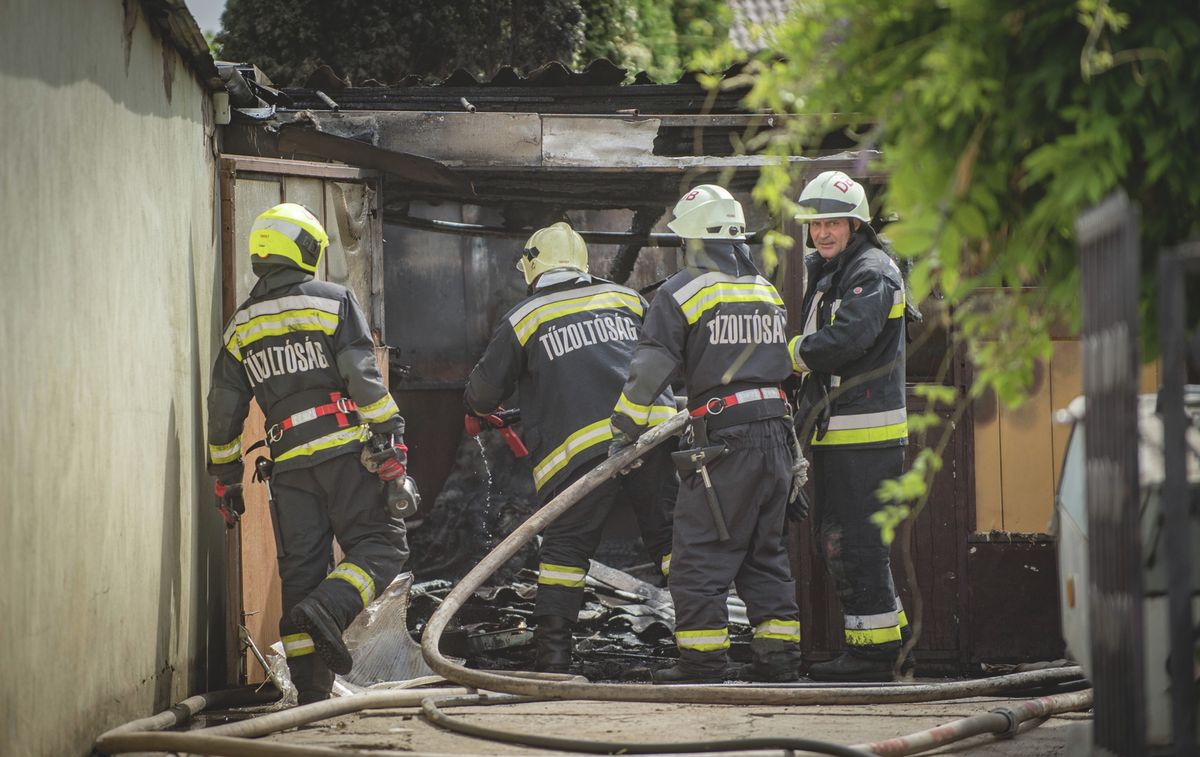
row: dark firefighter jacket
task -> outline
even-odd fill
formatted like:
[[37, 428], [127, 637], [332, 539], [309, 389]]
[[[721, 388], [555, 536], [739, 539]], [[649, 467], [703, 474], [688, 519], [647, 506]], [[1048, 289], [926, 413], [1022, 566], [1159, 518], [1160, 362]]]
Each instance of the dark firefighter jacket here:
[[[637, 292], [588, 274], [572, 275], [565, 280], [552, 271], [537, 281], [549, 281], [512, 309], [501, 320], [485, 352], [469, 376], [464, 400], [477, 413], [491, 412], [518, 387], [524, 440], [530, 452], [537, 490], [551, 491], [587, 461], [606, 454], [612, 434], [608, 417], [624, 383], [647, 304]], [[662, 423], [677, 412], [671, 391], [661, 389], [648, 401], [652, 423]]]
[[812, 371], [803, 381], [798, 416], [802, 428], [811, 423], [814, 445], [849, 447], [881, 447], [907, 444], [908, 435], [905, 393], [905, 288], [896, 262], [876, 245], [873, 234], [857, 233], [844, 251], [828, 262], [813, 252], [805, 260], [809, 284], [804, 301], [805, 324], [802, 335], [794, 338], [789, 345], [796, 371]]
[[[647, 405], [671, 382], [682, 379], [687, 387], [689, 409], [701, 407], [711, 398], [725, 396], [744, 389], [776, 386], [792, 374], [785, 333], [786, 312], [780, 295], [752, 264], [746, 244], [726, 241], [705, 241], [703, 251], [688, 252], [688, 265], [669, 278], [655, 296], [624, 388], [611, 416], [615, 426], [635, 438], [647, 428]], [[753, 402], [710, 418], [710, 427], [783, 416], [783, 401]]]
[[[241, 481], [241, 433], [252, 395], [266, 415], [265, 427], [276, 472], [310, 466], [341, 454], [357, 453], [370, 430], [402, 435], [405, 425], [394, 400], [383, 385], [374, 356], [374, 344], [363, 315], [350, 290], [337, 284], [314, 280], [308, 273], [282, 268], [263, 275], [228, 323], [215, 365], [208, 400], [209, 472], [226, 482]], [[310, 421], [297, 414], [324, 406], [328, 409]], [[357, 412], [348, 409], [347, 398], [358, 405]], [[283, 430], [284, 421], [292, 418], [292, 427]], [[343, 398], [341, 408], [329, 408]]]

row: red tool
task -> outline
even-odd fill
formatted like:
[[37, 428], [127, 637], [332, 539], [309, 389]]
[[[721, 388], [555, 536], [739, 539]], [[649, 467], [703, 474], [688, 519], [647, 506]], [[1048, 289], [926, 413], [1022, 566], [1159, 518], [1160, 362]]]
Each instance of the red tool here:
[[499, 407], [494, 413], [484, 416], [479, 416], [468, 413], [465, 417], [464, 424], [467, 435], [476, 436], [486, 428], [495, 428], [500, 432], [513, 455], [518, 458], [528, 457], [529, 452], [511, 425], [517, 423], [520, 419], [520, 413], [519, 409], [506, 410]]

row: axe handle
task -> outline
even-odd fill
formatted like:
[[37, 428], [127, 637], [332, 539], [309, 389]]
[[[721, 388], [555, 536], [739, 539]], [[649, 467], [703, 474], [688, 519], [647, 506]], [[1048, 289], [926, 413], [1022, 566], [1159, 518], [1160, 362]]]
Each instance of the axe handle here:
[[711, 482], [706, 465], [700, 465], [699, 472], [703, 481], [706, 498], [718, 535], [720, 541], [727, 541], [731, 538], [726, 526], [720, 506], [716, 496], [715, 490]]

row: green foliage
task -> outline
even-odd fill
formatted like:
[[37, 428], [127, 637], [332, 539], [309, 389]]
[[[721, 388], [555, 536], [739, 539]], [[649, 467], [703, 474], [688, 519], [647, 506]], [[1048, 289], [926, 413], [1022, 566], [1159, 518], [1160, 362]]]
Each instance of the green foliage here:
[[279, 85], [300, 85], [322, 63], [357, 83], [372, 78], [393, 84], [410, 74], [443, 78], [460, 67], [480, 77], [490, 76], [503, 64], [527, 71], [556, 60], [579, 68], [602, 56], [634, 72], [644, 69], [658, 80], [675, 80], [694, 53], [728, 37], [730, 13], [719, 0], [544, 0], [535, 3], [524, 0], [346, 0], [334, 4], [320, 0], [229, 0], [222, 18], [224, 29], [216, 39], [223, 59], [254, 62]]
[[882, 543], [889, 547], [894, 540], [896, 530], [910, 514], [910, 508], [906, 505], [896, 505], [888, 504], [870, 516], [870, 521], [880, 529]]
[[[772, 58], [759, 61], [749, 107], [824, 116], [790, 120], [787, 134], [760, 142], [756, 147], [774, 155], [794, 154], [832, 130], [848, 127], [863, 136], [863, 146], [880, 150], [889, 182], [873, 211], [900, 217], [885, 230], [896, 252], [912, 261], [910, 284], [918, 300], [937, 292], [953, 307], [947, 309], [977, 366], [975, 393], [991, 388], [1010, 405], [1022, 400], [1032, 383], [1032, 361], [1049, 355], [1048, 329], [1053, 322], [1078, 323], [1079, 285], [1074, 221], [1080, 212], [1120, 188], [1142, 208], [1144, 271], [1151, 276], [1159, 252], [1200, 232], [1200, 152], [1191, 147], [1200, 119], [1194, 93], [1200, 91], [1200, 19], [1194, 0], [941, 0], [805, 0], [796, 16], [776, 31]], [[790, 212], [795, 176], [782, 167], [765, 172], [755, 195], [780, 215]]]

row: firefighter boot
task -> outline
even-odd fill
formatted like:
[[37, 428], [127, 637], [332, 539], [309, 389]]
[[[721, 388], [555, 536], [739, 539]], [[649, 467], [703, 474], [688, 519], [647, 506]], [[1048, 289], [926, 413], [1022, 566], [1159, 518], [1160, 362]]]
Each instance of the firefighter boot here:
[[751, 643], [752, 662], [741, 667], [737, 673], [737, 679], [745, 681], [775, 683], [796, 681], [800, 678], [801, 652], [797, 643], [780, 639], [766, 638], [754, 638]]
[[700, 652], [688, 649], [680, 650], [679, 660], [674, 666], [653, 671], [651, 677], [654, 684], [697, 684], [720, 683], [731, 677], [728, 668], [728, 660], [726, 652], [722, 650], [711, 652]]
[[561, 616], [546, 615], [537, 617], [538, 624], [535, 633], [535, 641], [536, 649], [535, 670], [542, 672], [557, 673], [567, 673], [570, 665], [573, 642], [571, 621]]
[[294, 625], [310, 635], [317, 653], [331, 671], [339, 675], [346, 675], [352, 669], [353, 661], [349, 651], [342, 640], [340, 627], [330, 613], [313, 597], [307, 597], [299, 602], [291, 611], [289, 618]]
[[889, 682], [894, 680], [893, 666], [899, 646], [884, 655], [869, 657], [847, 651], [831, 661], [812, 665], [808, 671], [812, 680], [842, 682]]

